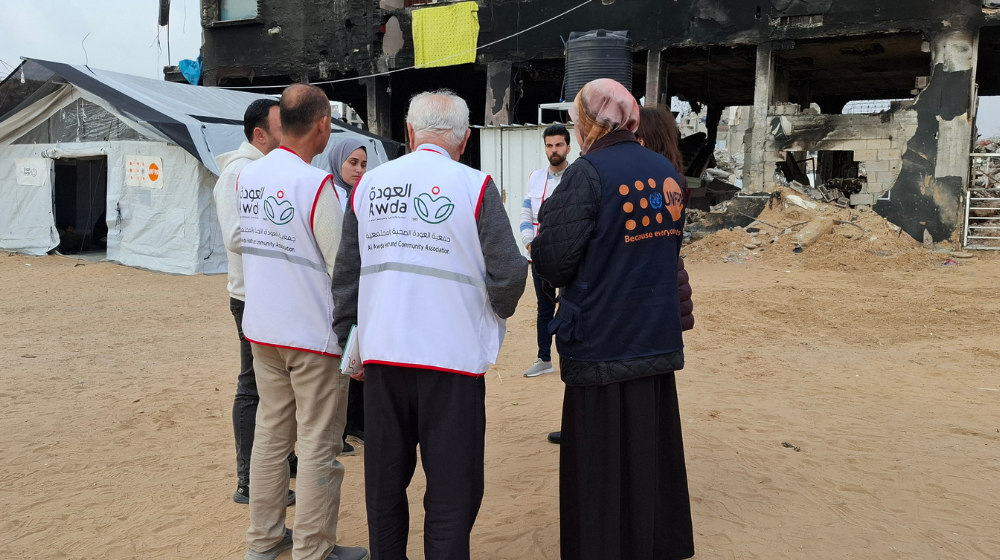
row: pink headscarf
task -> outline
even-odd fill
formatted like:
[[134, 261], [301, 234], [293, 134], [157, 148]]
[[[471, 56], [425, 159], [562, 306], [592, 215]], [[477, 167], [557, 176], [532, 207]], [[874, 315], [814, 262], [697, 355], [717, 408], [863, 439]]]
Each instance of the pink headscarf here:
[[638, 128], [640, 117], [639, 105], [629, 91], [617, 81], [605, 78], [590, 82], [583, 87], [575, 98], [574, 105], [568, 110], [575, 125], [575, 132], [582, 154], [586, 154], [596, 141], [607, 134], [620, 130], [627, 130], [634, 133]]

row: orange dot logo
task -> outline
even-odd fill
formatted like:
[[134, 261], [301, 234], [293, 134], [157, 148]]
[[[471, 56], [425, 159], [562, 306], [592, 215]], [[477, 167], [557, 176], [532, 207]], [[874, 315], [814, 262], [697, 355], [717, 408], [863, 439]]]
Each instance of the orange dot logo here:
[[630, 202], [626, 202], [623, 207], [624, 212], [629, 213], [633, 212], [634, 208], [634, 205]]
[[634, 230], [637, 226], [636, 222], [633, 220], [628, 220], [625, 225], [626, 229], [630, 231]]
[[650, 178], [648, 181], [649, 186], [651, 189], [655, 189], [657, 188], [657, 184], [654, 179]]
[[661, 223], [661, 225], [663, 221], [663, 217], [662, 213], [657, 213], [656, 215], [656, 219], [657, 223]]
[[637, 180], [636, 182], [635, 180], [635, 188], [640, 191], [642, 191], [644, 188], [644, 183], [641, 181]]
[[624, 196], [629, 194], [629, 188], [628, 186], [624, 184], [620, 186], [619, 190], [620, 194]]
[[644, 216], [642, 220], [642, 221], [643, 226], [649, 226], [649, 225], [651, 221], [649, 217], [648, 216]]
[[677, 182], [672, 178], [667, 178], [664, 183], [664, 194], [666, 207], [674, 221], [679, 221], [682, 216], [684, 208], [684, 196], [683, 191]]
[[642, 209], [646, 209], [648, 206], [648, 200], [645, 198], [644, 198], [640, 200], [640, 205]]
[[154, 182], [158, 180], [159, 176], [159, 167], [154, 163], [150, 163], [148, 170], [148, 176], [150, 180]]

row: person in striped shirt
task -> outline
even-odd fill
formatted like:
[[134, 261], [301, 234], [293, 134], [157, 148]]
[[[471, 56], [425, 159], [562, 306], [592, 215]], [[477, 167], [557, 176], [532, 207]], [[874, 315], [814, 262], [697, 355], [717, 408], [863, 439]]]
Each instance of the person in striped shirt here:
[[[568, 164], [567, 158], [570, 152], [570, 134], [564, 125], [556, 124], [545, 129], [543, 133], [545, 152], [549, 165], [529, 174], [529, 194], [523, 203], [521, 212], [520, 231], [523, 243], [529, 253], [532, 241], [538, 232], [538, 213], [541, 206], [557, 187]], [[555, 313], [554, 290], [549, 289], [547, 295], [543, 281], [535, 274], [533, 264], [531, 268], [533, 282], [536, 294], [538, 314], [536, 327], [538, 348], [537, 360], [524, 373], [524, 377], [534, 377], [554, 371], [551, 359], [551, 350], [552, 336], [547, 328]]]

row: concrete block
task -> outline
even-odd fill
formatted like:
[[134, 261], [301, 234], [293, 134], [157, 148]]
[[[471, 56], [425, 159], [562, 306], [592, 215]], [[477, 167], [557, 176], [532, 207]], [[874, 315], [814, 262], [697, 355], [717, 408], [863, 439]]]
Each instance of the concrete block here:
[[820, 216], [812, 220], [807, 224], [794, 236], [794, 240], [800, 245], [807, 246], [817, 241], [819, 238], [832, 232], [834, 225], [832, 217]]
[[772, 163], [785, 161], [786, 157], [785, 153], [777, 151], [771, 150], [767, 150], [765, 153], [765, 162], [769, 162]]
[[882, 160], [887, 160], [892, 161], [901, 159], [901, 151], [897, 149], [890, 149], [888, 150], [879, 150], [877, 159]]
[[849, 140], [842, 140], [837, 143], [837, 147], [832, 149], [847, 151], [851, 151], [866, 150], [868, 141], [864, 139], [853, 139]]
[[859, 150], [854, 150], [854, 161], [858, 162], [862, 162], [874, 161], [878, 159], [879, 150], [872, 150], [863, 149]]
[[882, 139], [871, 139], [867, 140], [866, 148], [870, 150], [872, 149], [877, 150], [887, 150], [892, 148], [892, 142], [888, 139], [884, 138]]
[[890, 184], [895, 180], [896, 174], [890, 171], [884, 172], [879, 172], [875, 174], [875, 178], [869, 175], [869, 179], [874, 178], [875, 182], [879, 183]]
[[870, 179], [872, 174], [879, 172], [885, 172], [890, 171], [890, 161], [865, 161], [865, 168], [868, 173]]
[[874, 205], [877, 198], [874, 194], [866, 193], [860, 193], [858, 194], [852, 194], [850, 198], [850, 203], [852, 206], [865, 205], [869, 206]]

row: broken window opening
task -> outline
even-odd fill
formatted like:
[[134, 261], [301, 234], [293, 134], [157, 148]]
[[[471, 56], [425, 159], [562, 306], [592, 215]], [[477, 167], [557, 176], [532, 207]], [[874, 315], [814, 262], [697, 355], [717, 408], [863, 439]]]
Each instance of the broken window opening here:
[[1000, 96], [981, 96], [979, 100], [978, 108], [976, 114], [977, 138], [975, 153], [1000, 153]]
[[258, 0], [221, 0], [220, 3], [219, 21], [232, 21], [256, 19], [259, 14], [259, 9]]
[[840, 151], [829, 150], [809, 152], [786, 152], [786, 160], [775, 163], [775, 180], [779, 185], [786, 186], [818, 201], [844, 204], [852, 195], [862, 193], [868, 182], [867, 173], [863, 163], [855, 161], [855, 153], [851, 151]]
[[891, 99], [889, 100], [865, 100], [851, 101], [846, 104], [842, 110], [842, 114], [867, 115], [875, 115], [891, 111], [894, 102], [902, 102], [913, 101], [910, 99]]

